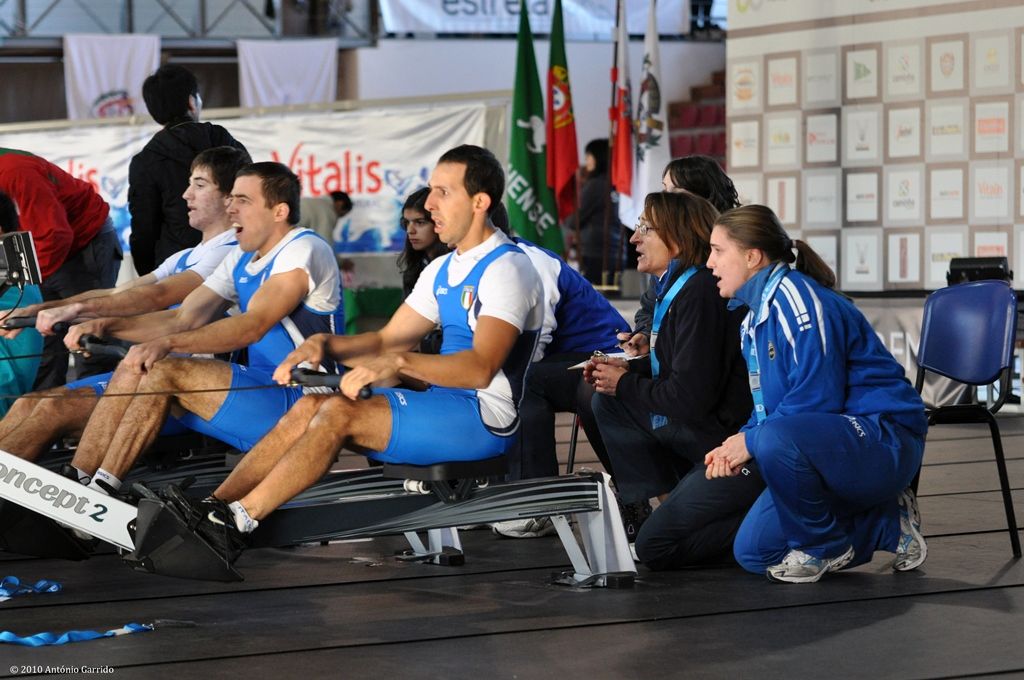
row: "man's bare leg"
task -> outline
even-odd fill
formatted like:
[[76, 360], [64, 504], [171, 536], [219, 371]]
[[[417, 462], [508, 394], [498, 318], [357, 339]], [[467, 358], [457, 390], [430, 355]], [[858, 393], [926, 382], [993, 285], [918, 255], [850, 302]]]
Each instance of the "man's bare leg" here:
[[21, 427], [31, 416], [32, 412], [39, 404], [40, 400], [32, 398], [32, 395], [37, 394], [41, 395], [55, 393], [59, 393], [64, 388], [56, 388], [48, 390], [42, 390], [38, 392], [23, 396], [17, 399], [2, 419], [0, 419], [0, 441], [2, 441], [14, 431]]
[[[84, 427], [72, 464], [76, 468], [92, 475], [99, 467], [108, 444], [112, 441], [118, 426], [133, 397], [119, 397], [114, 396], [100, 399]], [[140, 384], [144, 376], [119, 366], [113, 373], [107, 386], [106, 393], [113, 394], [132, 394], [140, 391]]]
[[100, 468], [121, 480], [132, 467], [140, 454], [154, 441], [162, 426], [173, 403], [207, 420], [214, 416], [225, 400], [232, 380], [232, 371], [229, 363], [213, 360], [170, 357], [157, 362], [138, 382], [136, 392], [178, 392], [203, 389], [224, 388], [225, 391], [209, 392], [196, 394], [154, 395], [105, 399], [104, 401], [123, 400], [127, 402], [118, 422], [97, 421], [100, 415], [99, 407], [87, 426], [73, 464], [89, 473]]
[[[379, 451], [384, 450], [390, 441], [392, 416], [389, 402], [384, 396], [376, 396], [368, 400], [353, 401], [341, 395], [333, 395], [321, 402], [318, 409], [302, 434], [273, 467], [263, 480], [241, 499], [241, 504], [253, 519], [259, 520], [319, 480], [328, 470], [344, 445]], [[230, 501], [234, 498], [221, 498]]]
[[217, 498], [231, 502], [244, 497], [263, 480], [307, 430], [311, 421], [324, 401], [334, 396], [325, 394], [312, 394], [303, 397], [288, 410], [271, 431], [266, 434], [241, 460], [231, 473], [213, 494]]
[[0, 423], [0, 449], [27, 460], [34, 461], [57, 440], [62, 437], [80, 434], [85, 426], [98, 401], [94, 390], [86, 387], [72, 390], [60, 387], [35, 393], [39, 395], [54, 394], [56, 398], [41, 398], [23, 397], [17, 400]]

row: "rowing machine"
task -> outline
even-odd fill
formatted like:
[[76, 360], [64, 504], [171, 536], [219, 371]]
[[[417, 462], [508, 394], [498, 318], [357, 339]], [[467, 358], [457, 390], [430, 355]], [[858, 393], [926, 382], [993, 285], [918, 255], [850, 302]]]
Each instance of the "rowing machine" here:
[[[480, 461], [464, 461], [425, 466], [385, 464], [382, 468], [331, 473], [265, 518], [251, 537], [252, 547], [292, 545], [358, 537], [403, 533], [411, 541], [414, 557], [453, 563], [459, 547], [457, 532], [453, 527], [535, 517], [551, 517], [574, 568], [566, 580], [572, 584], [630, 586], [635, 572], [618, 509], [606, 475], [594, 473], [488, 485], [486, 480], [505, 472], [505, 458], [501, 456]], [[178, 554], [177, 544], [183, 532], [191, 534], [182, 517], [159, 499], [144, 498], [140, 500], [135, 550], [124, 557], [135, 568], [154, 573], [193, 578], [194, 553]], [[338, 377], [298, 370], [291, 375], [298, 383], [337, 386]], [[568, 517], [575, 517], [580, 527], [582, 549], [570, 526]], [[426, 530], [429, 543], [426, 547], [417, 535]]]

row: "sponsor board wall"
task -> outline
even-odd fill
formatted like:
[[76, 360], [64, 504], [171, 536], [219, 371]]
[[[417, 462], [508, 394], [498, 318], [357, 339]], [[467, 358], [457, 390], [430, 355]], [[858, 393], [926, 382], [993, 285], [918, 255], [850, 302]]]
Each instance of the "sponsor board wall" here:
[[[445, 105], [402, 106], [311, 114], [218, 118], [214, 110], [208, 120], [222, 124], [247, 147], [254, 160], [276, 160], [289, 166], [301, 178], [303, 196], [323, 196], [337, 190], [349, 192], [357, 208], [334, 229], [334, 246], [337, 253], [387, 253], [386, 269], [394, 278], [394, 252], [404, 243], [404, 232], [399, 225], [400, 209], [406, 196], [426, 184], [430, 172], [442, 150], [464, 143], [501, 146], [506, 136], [507, 103], [470, 102]], [[53, 162], [75, 176], [90, 182], [111, 206], [111, 213], [126, 247], [130, 219], [127, 206], [128, 163], [159, 128], [155, 123], [132, 123], [125, 119], [113, 124], [62, 126], [19, 132], [0, 131], [0, 146], [28, 150]]]
[[805, 239], [835, 265], [842, 289], [851, 291], [942, 288], [951, 257], [1006, 255], [1015, 273], [1015, 287], [1024, 288], [1024, 7], [1015, 0], [815, 0], [730, 0], [727, 57], [728, 168], [745, 202], [762, 202], [774, 208], [790, 232]]

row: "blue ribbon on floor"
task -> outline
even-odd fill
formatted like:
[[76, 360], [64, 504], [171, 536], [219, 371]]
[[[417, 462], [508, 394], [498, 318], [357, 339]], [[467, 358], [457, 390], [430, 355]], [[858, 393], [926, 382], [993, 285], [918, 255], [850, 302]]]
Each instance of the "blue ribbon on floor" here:
[[39, 581], [32, 585], [26, 584], [22, 584], [18, 578], [14, 576], [8, 576], [0, 580], [0, 602], [19, 596], [36, 593], [52, 593], [59, 592], [63, 587], [57, 582], [44, 579]]
[[92, 640], [100, 638], [111, 637], [153, 630], [153, 624], [146, 624], [128, 623], [124, 627], [103, 632], [91, 631], [70, 631], [59, 635], [54, 633], [44, 632], [29, 636], [18, 636], [11, 632], [7, 631], [0, 632], [0, 643], [5, 643], [33, 647], [56, 645]]
[[[44, 632], [28, 636], [19, 636], [9, 631], [0, 631], [0, 643], [34, 647], [57, 645], [123, 635], [152, 630], [153, 624], [128, 623], [124, 627], [103, 632], [91, 631], [71, 631], [61, 634]], [[23, 584], [16, 576], [8, 576], [0, 580], [0, 603], [15, 597], [37, 593], [57, 593], [63, 588], [60, 583], [44, 579], [32, 584]]]

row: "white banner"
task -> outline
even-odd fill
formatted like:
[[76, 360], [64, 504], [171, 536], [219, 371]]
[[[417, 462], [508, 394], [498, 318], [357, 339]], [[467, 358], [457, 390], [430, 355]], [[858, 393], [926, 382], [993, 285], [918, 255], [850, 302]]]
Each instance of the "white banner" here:
[[141, 95], [142, 82], [160, 66], [160, 37], [152, 35], [66, 34], [63, 40], [66, 96], [69, 119], [110, 118], [146, 113], [146, 108]]
[[[401, 250], [405, 236], [399, 224], [400, 208], [406, 196], [426, 184], [431, 170], [442, 152], [461, 143], [484, 145], [486, 106], [480, 103], [455, 106], [379, 109], [311, 115], [219, 120], [245, 146], [255, 160], [276, 160], [289, 166], [301, 178], [304, 196], [320, 196], [339, 189], [352, 195], [355, 209], [337, 225], [334, 245], [337, 252], [376, 252]], [[109, 204], [125, 249], [130, 219], [127, 207], [128, 162], [159, 128], [155, 125], [133, 126], [125, 124], [0, 135], [0, 146], [30, 151], [50, 160], [70, 173], [93, 184]]]
[[661, 75], [659, 45], [655, 20], [655, 0], [650, 0], [650, 10], [644, 46], [644, 56], [637, 100], [637, 113], [635, 121], [635, 167], [631, 197], [632, 209], [630, 214], [623, 215], [624, 206], [620, 198], [620, 220], [628, 227], [635, 225], [643, 211], [647, 193], [661, 191], [663, 187], [662, 180], [664, 170], [671, 159], [667, 121], [667, 103], [661, 93]]
[[[419, 32], [438, 33], [499, 33], [515, 34], [518, 29], [520, 0], [379, 0], [386, 32], [394, 33]], [[563, 0], [564, 25], [566, 38], [572, 40], [611, 40], [615, 24], [616, 0]], [[662, 35], [685, 35], [690, 29], [690, 0], [660, 0], [657, 4], [657, 24]], [[550, 34], [554, 0], [526, 0], [533, 34]], [[647, 0], [626, 0], [628, 32], [634, 34], [644, 33], [647, 21]]]
[[239, 66], [239, 91], [241, 108], [250, 108], [328, 102], [335, 102], [337, 92], [338, 42], [334, 39], [276, 41], [256, 40], [237, 40], [237, 47]]

